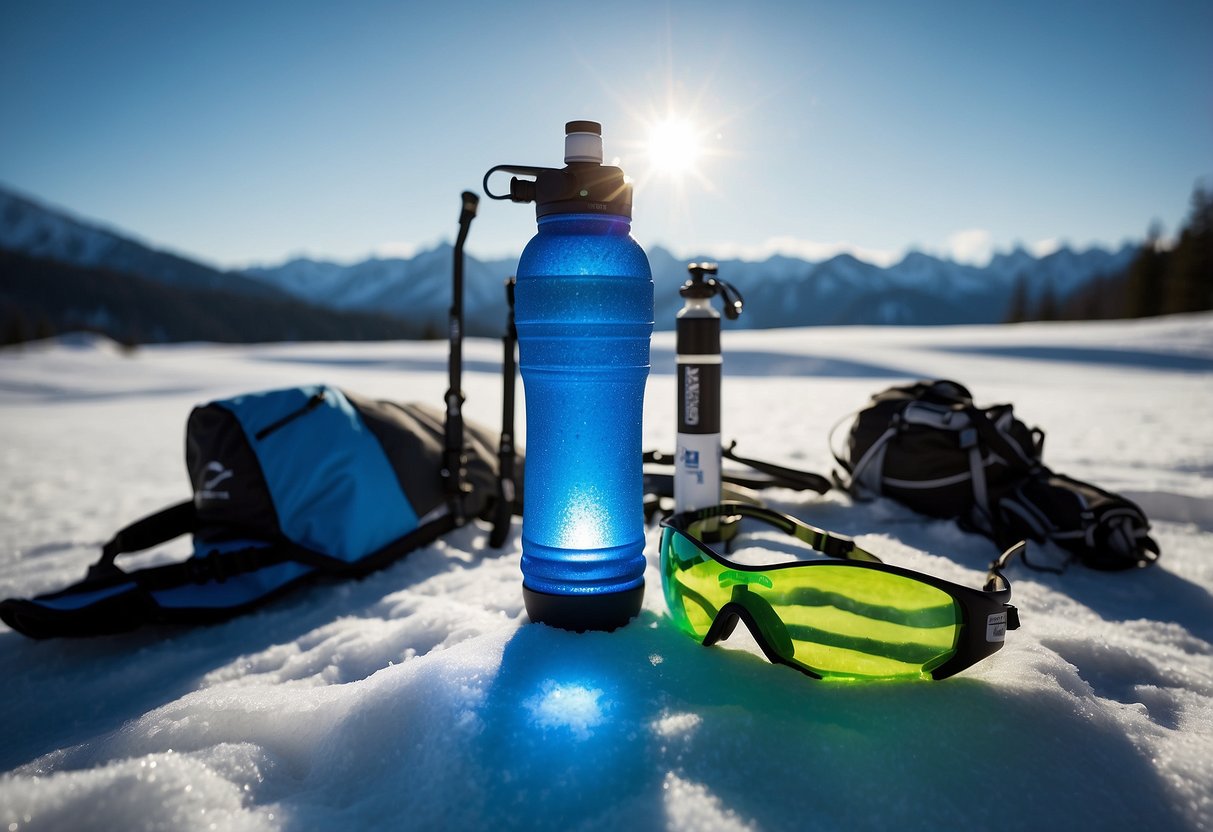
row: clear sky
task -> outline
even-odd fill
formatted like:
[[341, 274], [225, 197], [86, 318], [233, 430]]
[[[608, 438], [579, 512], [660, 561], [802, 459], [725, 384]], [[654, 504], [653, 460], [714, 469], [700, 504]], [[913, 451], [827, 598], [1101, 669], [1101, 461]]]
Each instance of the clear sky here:
[[[481, 191], [481, 176], [495, 163], [562, 166], [563, 122], [583, 117], [603, 122], [606, 150], [637, 183], [633, 233], [643, 245], [664, 244], [677, 254], [762, 257], [775, 251], [818, 258], [842, 249], [887, 262], [914, 248], [976, 261], [1020, 243], [1043, 252], [1063, 241], [1081, 247], [1140, 239], [1155, 219], [1171, 234], [1180, 226], [1197, 180], [1213, 185], [1213, 1], [1195, 2], [731, 2], [668, 0], [588, 2], [236, 2], [3, 0], [0, 4], [0, 184], [132, 234], [150, 243], [225, 266], [272, 262], [303, 254], [342, 261], [414, 251], [454, 237], [461, 190]], [[534, 231], [532, 207], [485, 200], [467, 247], [481, 257], [518, 253]], [[654, 147], [653, 132], [670, 119], [681, 120], [673, 158]]]

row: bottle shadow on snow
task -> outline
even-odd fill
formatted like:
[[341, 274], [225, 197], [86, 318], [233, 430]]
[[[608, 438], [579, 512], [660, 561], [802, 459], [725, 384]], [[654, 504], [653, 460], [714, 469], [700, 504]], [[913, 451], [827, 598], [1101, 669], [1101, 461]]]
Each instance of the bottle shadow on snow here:
[[505, 648], [501, 666], [480, 714], [484, 727], [473, 755], [481, 769], [473, 781], [476, 800], [492, 807], [501, 829], [652, 828], [658, 817], [719, 826], [727, 819], [764, 829], [938, 827], [971, 823], [980, 812], [1011, 829], [1087, 823], [1098, 805], [1098, 815], [1161, 828], [1183, 825], [1162, 780], [1113, 719], [1091, 719], [1066, 691], [1039, 686], [1008, 689], [963, 676], [942, 682], [819, 682], [738, 649], [704, 648], [676, 630], [668, 618], [647, 612], [616, 633], [571, 634], [536, 625], [521, 627]]

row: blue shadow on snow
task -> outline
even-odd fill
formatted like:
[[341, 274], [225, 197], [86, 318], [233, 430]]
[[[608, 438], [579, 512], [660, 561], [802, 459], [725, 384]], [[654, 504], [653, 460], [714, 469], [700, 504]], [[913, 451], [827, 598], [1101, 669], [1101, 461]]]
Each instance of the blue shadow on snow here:
[[985, 355], [995, 357], [1121, 366], [1148, 369], [1198, 373], [1213, 372], [1213, 359], [1202, 356], [1123, 349], [1058, 345], [1009, 345], [1003, 346], [939, 347], [934, 349], [943, 352]]

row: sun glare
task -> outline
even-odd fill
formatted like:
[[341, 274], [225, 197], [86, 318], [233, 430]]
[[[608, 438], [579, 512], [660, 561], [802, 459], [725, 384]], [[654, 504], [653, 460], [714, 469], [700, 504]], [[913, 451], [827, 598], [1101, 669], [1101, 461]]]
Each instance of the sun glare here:
[[648, 137], [647, 149], [651, 168], [655, 174], [674, 177], [694, 171], [701, 152], [699, 132], [691, 122], [683, 118], [671, 117], [652, 125]]

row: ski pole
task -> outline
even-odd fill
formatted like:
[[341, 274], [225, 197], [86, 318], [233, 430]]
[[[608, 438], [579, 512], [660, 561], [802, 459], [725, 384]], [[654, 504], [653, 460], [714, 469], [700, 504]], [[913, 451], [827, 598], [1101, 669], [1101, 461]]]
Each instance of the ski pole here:
[[445, 448], [441, 475], [451, 506], [456, 526], [463, 526], [465, 519], [464, 497], [471, 489], [465, 481], [467, 459], [464, 446], [464, 426], [462, 412], [464, 397], [461, 387], [462, 373], [464, 247], [471, 222], [476, 214], [479, 198], [475, 193], [466, 190], [462, 194], [462, 208], [459, 219], [459, 230], [453, 251], [452, 302], [449, 312], [449, 347], [448, 370], [449, 385], [445, 397]]

